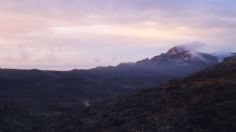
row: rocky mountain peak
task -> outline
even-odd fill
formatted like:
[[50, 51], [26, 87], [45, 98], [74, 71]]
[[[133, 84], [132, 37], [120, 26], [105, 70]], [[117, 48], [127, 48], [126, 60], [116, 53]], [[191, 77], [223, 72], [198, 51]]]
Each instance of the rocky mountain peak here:
[[174, 55], [181, 54], [182, 53], [186, 53], [190, 52], [190, 51], [183, 47], [177, 46], [175, 47], [174, 47], [168, 50], [169, 51], [165, 54]]

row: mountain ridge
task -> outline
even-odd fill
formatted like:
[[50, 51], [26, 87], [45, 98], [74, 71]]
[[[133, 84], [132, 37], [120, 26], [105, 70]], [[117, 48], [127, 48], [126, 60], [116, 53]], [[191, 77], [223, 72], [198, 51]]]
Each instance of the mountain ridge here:
[[[205, 132], [234, 132], [236, 129], [236, 109], [235, 105], [236, 97], [236, 69], [235, 71], [236, 63], [236, 56], [227, 59], [222, 63], [202, 71], [182, 80], [172, 81], [164, 84], [157, 88], [146, 89], [132, 95], [119, 97], [104, 101], [96, 104], [81, 113], [79, 112], [75, 112], [62, 118], [60, 122], [56, 126], [54, 130], [58, 132], [66, 131], [75, 132], [79, 131], [82, 132], [94, 131], [99, 132], [138, 132], [136, 131], [145, 132], [190, 132], [188, 131]], [[219, 72], [218, 76], [212, 77], [212, 74]], [[222, 69], [222, 67], [226, 67], [229, 69]]]
[[[170, 58], [171, 61], [160, 61], [157, 63], [149, 60], [148, 62], [143, 63], [135, 62], [137, 63], [122, 64], [115, 67], [110, 67], [98, 68], [87, 70], [57, 71], [43, 71], [35, 69], [29, 70], [0, 69], [0, 88], [2, 89], [0, 92], [0, 96], [19, 103], [39, 112], [54, 113], [62, 112], [75, 109], [79, 109], [85, 107], [87, 103], [84, 102], [91, 102], [105, 98], [133, 93], [138, 90], [156, 86], [173, 79], [183, 78], [191, 74], [218, 63], [216, 59], [207, 54], [206, 56], [202, 55], [204, 58], [208, 58], [206, 62], [199, 59], [195, 59], [192, 61], [182, 59], [182, 56], [188, 55], [190, 52], [182, 49], [177, 53], [172, 55], [170, 52], [174, 52], [174, 47], [159, 57], [165, 56], [164, 57]], [[172, 57], [181, 61], [173, 61]]]

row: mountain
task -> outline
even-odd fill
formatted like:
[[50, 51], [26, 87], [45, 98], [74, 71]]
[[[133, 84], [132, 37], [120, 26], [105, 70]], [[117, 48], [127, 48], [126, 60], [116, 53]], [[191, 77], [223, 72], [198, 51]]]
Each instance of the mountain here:
[[184, 47], [180, 46], [178, 47], [174, 47], [169, 50], [165, 53], [154, 57], [150, 59], [147, 59], [137, 62], [138, 64], [143, 65], [141, 64], [148, 65], [155, 65], [158, 67], [157, 70], [161, 70], [165, 72], [165, 74], [174, 75], [181, 75], [184, 77], [191, 74], [192, 73], [199, 71], [207, 67], [212, 65], [217, 64], [217, 57], [210, 54], [193, 51], [187, 49]]
[[119, 73], [120, 75], [127, 76], [133, 75], [152, 76], [150, 75], [156, 76], [160, 75], [162, 76], [166, 76], [174, 78], [185, 77], [193, 73], [201, 70], [205, 68], [213, 65], [218, 63], [218, 58], [215, 56], [210, 54], [198, 52], [190, 50], [189, 49], [182, 46], [177, 46], [168, 50], [167, 52], [149, 59], [148, 58], [143, 60], [138, 61], [135, 63], [123, 63], [117, 66], [106, 68], [108, 67], [103, 67], [95, 68], [94, 71], [101, 71], [104, 73], [111, 73], [115, 71]]
[[189, 50], [181, 46], [180, 47], [176, 46], [178, 47], [174, 47], [169, 50], [164, 54], [159, 55], [152, 58], [148, 61], [155, 62], [169, 62], [186, 63], [213, 63], [213, 65], [216, 61], [218, 59], [214, 56], [210, 54], [198, 52]]
[[236, 128], [236, 55], [235, 57], [227, 58], [224, 62], [201, 71], [181, 80], [171, 81], [158, 87], [144, 90], [131, 95], [122, 96], [99, 102], [81, 112], [74, 112], [61, 117], [59, 122], [52, 128], [56, 132], [62, 132], [66, 131], [73, 132], [121, 132], [191, 132], [235, 132]]
[[158, 56], [133, 63], [123, 63], [117, 66], [111, 67], [102, 67], [86, 70], [75, 70], [62, 72], [58, 71], [43, 71], [34, 69], [32, 70], [25, 70], [3, 69], [0, 70], [0, 96], [10, 101], [19, 103], [23, 106], [38, 112], [43, 113], [57, 114], [63, 112], [82, 108], [89, 105], [93, 102], [104, 98], [132, 93], [138, 90], [156, 86], [173, 79], [177, 79], [185, 77], [191, 74], [218, 63], [217, 57], [204, 53], [194, 52], [183, 47], [174, 47], [167, 52]]

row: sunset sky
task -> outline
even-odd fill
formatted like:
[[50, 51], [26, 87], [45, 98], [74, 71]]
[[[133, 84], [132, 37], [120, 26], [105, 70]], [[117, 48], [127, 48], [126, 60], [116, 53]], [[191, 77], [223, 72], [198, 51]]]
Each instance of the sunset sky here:
[[236, 50], [236, 0], [0, 0], [0, 67], [5, 68], [13, 68], [24, 69], [30, 68], [60, 70], [68, 70], [76, 68], [89, 68], [99, 66], [115, 65], [121, 62], [132, 62], [159, 54], [176, 45], [190, 43], [197, 41], [206, 44], [201, 49], [202, 51], [213, 52], [220, 50]]

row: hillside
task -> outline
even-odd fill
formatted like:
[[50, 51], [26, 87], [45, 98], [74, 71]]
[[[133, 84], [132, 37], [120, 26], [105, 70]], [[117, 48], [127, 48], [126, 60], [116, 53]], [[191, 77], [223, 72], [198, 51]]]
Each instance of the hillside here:
[[47, 126], [45, 120], [46, 122], [46, 118], [40, 117], [34, 114], [19, 107], [19, 104], [14, 104], [11, 102], [9, 102], [1, 98], [0, 103], [0, 132], [32, 132], [32, 131], [36, 132], [40, 132], [46, 129]]
[[104, 98], [132, 93], [140, 89], [143, 89], [159, 85], [172, 79], [182, 78], [215, 64], [218, 62], [217, 58], [209, 54], [203, 53], [191, 53], [193, 52], [182, 48], [175, 47], [164, 53], [154, 57], [151, 59], [142, 60], [135, 63], [125, 63], [112, 67], [100, 67], [86, 70], [58, 71], [43, 71], [34, 69], [28, 70], [0, 69], [0, 97], [6, 98], [7, 100], [18, 103], [27, 108], [37, 112], [57, 114], [63, 112], [80, 109], [85, 106], [90, 105], [90, 103]]
[[155, 88], [144, 90], [132, 95], [119, 97], [101, 102], [81, 112], [75, 112], [60, 118], [59, 122], [53, 128], [55, 132], [124, 132], [236, 132], [236, 75], [236, 57], [226, 59], [222, 64], [214, 66], [195, 74], [183, 80], [173, 81], [162, 85], [158, 88]]

